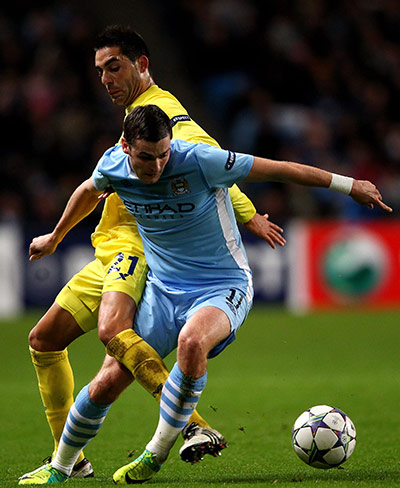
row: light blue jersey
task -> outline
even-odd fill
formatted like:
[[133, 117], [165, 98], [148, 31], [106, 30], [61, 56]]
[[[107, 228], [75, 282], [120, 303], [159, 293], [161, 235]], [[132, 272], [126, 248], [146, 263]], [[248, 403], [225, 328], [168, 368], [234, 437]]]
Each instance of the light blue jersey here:
[[253, 163], [253, 156], [235, 153], [204, 144], [189, 143], [181, 140], [172, 140], [170, 158], [159, 181], [154, 184], [145, 184], [137, 177], [120, 145], [111, 148], [103, 155], [93, 173], [93, 184], [100, 191], [112, 186], [137, 222], [148, 264], [154, 276], [165, 284], [178, 285], [182, 289], [193, 289], [200, 286], [219, 286], [225, 282], [242, 290], [247, 300], [251, 302], [253, 293], [251, 274], [241, 237], [239, 233], [229, 195], [228, 188], [248, 175]]

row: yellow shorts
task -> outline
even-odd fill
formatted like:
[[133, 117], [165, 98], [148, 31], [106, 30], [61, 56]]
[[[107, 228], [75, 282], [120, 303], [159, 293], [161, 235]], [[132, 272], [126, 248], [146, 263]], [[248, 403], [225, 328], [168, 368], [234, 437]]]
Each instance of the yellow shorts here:
[[70, 312], [84, 332], [97, 328], [98, 312], [103, 292], [118, 291], [128, 295], [138, 304], [144, 290], [148, 268], [144, 257], [134, 256], [124, 252], [119, 252], [108, 264], [98, 258], [89, 263], [68, 282], [56, 297], [56, 302], [64, 309]]

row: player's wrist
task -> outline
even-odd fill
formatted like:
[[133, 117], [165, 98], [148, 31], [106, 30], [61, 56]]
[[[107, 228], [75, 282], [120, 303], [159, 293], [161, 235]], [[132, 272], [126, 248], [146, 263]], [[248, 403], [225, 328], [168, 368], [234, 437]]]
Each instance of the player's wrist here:
[[53, 244], [57, 246], [63, 239], [65, 236], [66, 232], [64, 232], [60, 229], [55, 228], [57, 229], [52, 230], [54, 231], [50, 234], [50, 238], [53, 243]]
[[340, 175], [333, 173], [332, 172], [332, 177], [331, 182], [329, 186], [329, 189], [343, 193], [348, 195], [351, 193], [353, 186], [354, 180], [353, 178]]

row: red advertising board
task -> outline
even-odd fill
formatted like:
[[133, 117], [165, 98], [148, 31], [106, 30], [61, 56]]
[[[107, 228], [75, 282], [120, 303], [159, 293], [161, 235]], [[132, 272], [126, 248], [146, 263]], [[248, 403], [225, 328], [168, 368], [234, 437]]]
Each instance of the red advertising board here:
[[400, 221], [390, 221], [362, 222], [315, 221], [296, 223], [290, 234], [292, 248], [289, 266], [290, 283], [289, 290], [289, 303], [292, 308], [301, 309], [318, 309], [342, 306], [381, 307], [400, 307]]

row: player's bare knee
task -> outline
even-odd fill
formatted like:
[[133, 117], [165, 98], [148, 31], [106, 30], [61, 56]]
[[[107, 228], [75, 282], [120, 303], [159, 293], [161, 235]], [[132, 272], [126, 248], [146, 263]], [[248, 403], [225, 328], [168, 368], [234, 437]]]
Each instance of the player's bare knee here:
[[[123, 329], [120, 322], [115, 322], [111, 319], [109, 322], [105, 323], [98, 322], [98, 336], [101, 342], [106, 346], [110, 341], [114, 337], [120, 332], [126, 329]], [[130, 328], [129, 326], [125, 328]]]
[[40, 339], [40, 334], [38, 334], [37, 326], [35, 326], [30, 332], [28, 337], [28, 341], [31, 348], [35, 350], [39, 351], [41, 350], [42, 342]]
[[106, 347], [111, 339], [124, 330], [132, 328], [132, 321], [121, 318], [117, 315], [110, 315], [109, 317], [105, 317], [105, 319], [99, 319], [98, 324], [98, 334], [99, 338]]
[[36, 351], [45, 352], [59, 351], [64, 350], [67, 346], [84, 332], [70, 312], [61, 308], [57, 303], [54, 303], [38, 322], [30, 332], [28, 340], [31, 347]]
[[57, 347], [58, 345], [51, 336], [50, 338], [44, 329], [43, 331], [40, 322], [29, 332], [28, 340], [30, 347], [36, 351], [43, 352], [53, 351], [65, 349], [62, 347]]
[[207, 355], [207, 352], [204, 347], [204, 342], [201, 336], [195, 334], [187, 333], [186, 334], [184, 330], [179, 336], [178, 341], [178, 348], [180, 355], [193, 358], [200, 358]]
[[116, 335], [113, 330], [112, 327], [108, 327], [106, 324], [98, 322], [98, 336], [101, 342], [106, 346], [107, 346], [108, 342]]
[[103, 295], [99, 311], [98, 322], [98, 332], [99, 338], [106, 347], [111, 339], [124, 330], [132, 328], [133, 320], [136, 309], [136, 305], [133, 299], [125, 293], [119, 292], [106, 292]]

